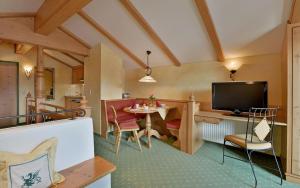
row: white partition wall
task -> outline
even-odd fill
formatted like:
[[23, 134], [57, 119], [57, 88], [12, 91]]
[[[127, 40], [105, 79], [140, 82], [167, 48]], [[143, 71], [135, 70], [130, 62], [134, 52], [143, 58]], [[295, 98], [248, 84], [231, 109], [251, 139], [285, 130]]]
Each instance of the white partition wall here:
[[45, 140], [52, 137], [56, 137], [58, 139], [58, 143], [56, 157], [56, 170], [59, 171], [65, 169], [89, 159], [94, 158], [94, 147], [93, 126], [91, 118], [78, 118], [74, 120], [61, 120], [42, 123], [32, 125], [22, 126], [4, 129], [0, 129], [0, 151], [5, 151], [17, 153], [25, 153], [29, 152], [33, 149], [39, 144]]

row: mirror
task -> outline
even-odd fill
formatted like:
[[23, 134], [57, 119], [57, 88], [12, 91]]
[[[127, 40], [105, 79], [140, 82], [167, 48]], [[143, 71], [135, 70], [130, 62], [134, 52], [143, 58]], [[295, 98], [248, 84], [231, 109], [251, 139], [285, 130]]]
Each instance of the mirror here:
[[54, 75], [55, 71], [54, 68], [45, 68], [44, 71], [44, 79], [45, 89], [44, 87], [45, 91], [46, 99], [49, 100], [53, 100], [55, 98], [54, 91], [55, 91], [54, 88], [54, 79], [55, 73]]
[[[45, 67], [44, 70], [44, 86], [45, 96], [46, 100], [54, 100], [55, 98], [55, 69], [53, 68]], [[36, 71], [36, 66], [35, 68], [35, 73]]]

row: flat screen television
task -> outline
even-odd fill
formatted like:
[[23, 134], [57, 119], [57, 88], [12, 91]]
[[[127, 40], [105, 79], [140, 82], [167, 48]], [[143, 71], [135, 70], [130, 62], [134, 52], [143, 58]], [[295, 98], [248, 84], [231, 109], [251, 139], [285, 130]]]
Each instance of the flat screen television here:
[[258, 81], [254, 82], [220, 82], [212, 83], [212, 110], [222, 110], [231, 111], [236, 114], [240, 114], [242, 112], [248, 112], [251, 107], [263, 108], [268, 106], [268, 85], [266, 81]]

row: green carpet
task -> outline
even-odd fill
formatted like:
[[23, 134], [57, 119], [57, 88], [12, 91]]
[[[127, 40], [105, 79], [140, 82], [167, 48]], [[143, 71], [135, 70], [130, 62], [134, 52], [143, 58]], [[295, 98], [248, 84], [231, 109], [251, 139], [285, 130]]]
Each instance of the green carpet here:
[[[114, 154], [114, 137], [110, 136], [108, 140], [104, 139], [95, 134], [95, 153], [110, 161], [116, 165], [117, 169], [112, 175], [112, 188], [193, 188], [224, 187], [228, 188], [235, 187], [253, 187], [254, 181], [251, 169], [248, 163], [228, 158], [225, 159], [225, 164], [221, 165], [222, 155], [222, 145], [208, 142], [205, 143], [198, 152], [191, 156], [180, 151], [163, 142], [156, 139], [152, 139], [153, 143], [153, 147], [149, 150], [144, 143], [143, 152], [139, 152], [137, 143], [131, 143], [127, 142], [123, 138], [120, 148], [119, 158]], [[258, 178], [258, 187], [300, 187], [299, 185], [294, 184], [284, 181], [283, 186], [279, 186], [280, 178], [271, 172], [255, 165], [255, 171]], [[269, 156], [260, 154], [254, 154], [254, 159], [259, 158], [262, 160], [255, 160], [255, 162], [262, 162], [268, 165], [272, 165], [273, 161]], [[232, 155], [242, 157], [242, 153], [238, 150], [229, 148], [228, 152]]]

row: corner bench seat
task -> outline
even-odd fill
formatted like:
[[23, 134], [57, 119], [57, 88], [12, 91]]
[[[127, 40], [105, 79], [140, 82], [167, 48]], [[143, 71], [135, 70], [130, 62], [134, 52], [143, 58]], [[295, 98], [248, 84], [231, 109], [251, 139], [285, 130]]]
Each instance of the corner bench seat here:
[[[111, 163], [98, 156], [95, 157], [95, 158], [88, 160], [76, 165], [61, 171], [60, 172], [66, 179], [62, 183], [57, 185], [57, 188], [68, 188], [85, 187], [90, 185], [92, 188], [94, 182], [101, 178], [105, 177], [111, 173], [116, 170], [116, 167]], [[98, 184], [93, 186], [101, 186]]]

